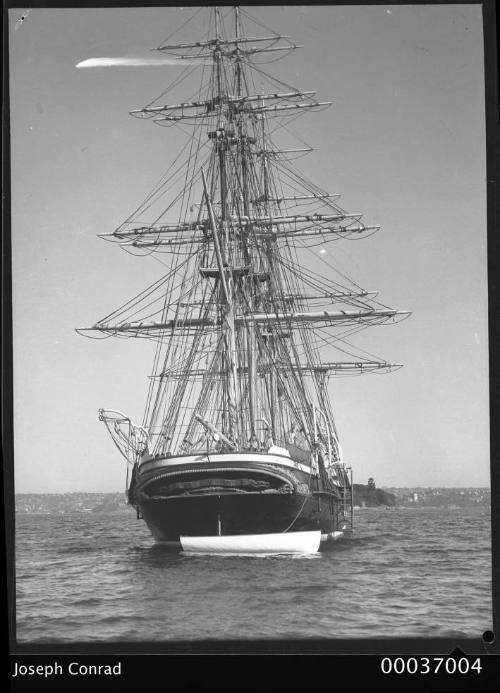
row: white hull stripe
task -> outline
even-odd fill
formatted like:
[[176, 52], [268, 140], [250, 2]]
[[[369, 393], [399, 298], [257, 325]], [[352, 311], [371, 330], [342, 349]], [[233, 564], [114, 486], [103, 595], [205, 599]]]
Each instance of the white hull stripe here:
[[229, 454], [199, 455], [153, 459], [145, 461], [140, 464], [140, 469], [141, 473], [155, 469], [163, 469], [175, 466], [179, 467], [196, 464], [213, 463], [231, 463], [240, 464], [245, 463], [270, 464], [274, 464], [293, 469], [299, 470], [309, 474], [313, 473], [312, 468], [295, 461], [289, 458], [282, 456], [266, 454], [258, 455], [250, 453], [227, 453]]

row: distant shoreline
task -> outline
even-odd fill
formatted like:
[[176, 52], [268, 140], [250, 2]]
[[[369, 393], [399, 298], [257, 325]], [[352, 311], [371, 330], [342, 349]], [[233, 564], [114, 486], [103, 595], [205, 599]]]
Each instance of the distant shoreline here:
[[[83, 496], [103, 496], [120, 495], [125, 496], [125, 491], [120, 490], [118, 491], [62, 491], [40, 492], [16, 492], [14, 497], [29, 496], [74, 496], [78, 495]], [[469, 487], [397, 487], [379, 486], [382, 491], [393, 493], [409, 491], [423, 492], [436, 491], [445, 491], [443, 492], [457, 491], [457, 492], [470, 490], [485, 491], [491, 492], [491, 486]]]
[[[408, 488], [376, 489], [369, 492], [364, 485], [354, 485], [354, 504], [356, 512], [368, 509], [385, 510], [419, 510], [427, 508], [449, 510], [475, 507], [488, 510], [491, 506], [491, 496], [489, 488], [483, 487], [465, 488]], [[133, 513], [133, 509], [127, 503], [125, 492], [80, 492], [40, 494], [20, 493], [15, 495], [15, 515], [53, 515], [78, 514], [83, 515]]]
[[381, 506], [354, 506], [354, 512], [370, 510], [382, 511], [405, 510], [418, 511], [430, 509], [439, 510], [470, 509], [470, 508], [487, 509], [491, 509], [491, 504], [481, 503], [469, 504], [461, 506], [454, 504], [443, 505], [417, 504], [411, 505]]
[[[429, 505], [413, 506], [354, 506], [354, 513], [370, 511], [383, 512], [405, 511], [418, 512], [422, 512], [428, 510], [440, 510], [444, 511], [457, 510], [477, 510], [490, 511], [492, 506], [483, 504], [458, 506], [456, 505], [434, 506]], [[113, 516], [129, 514], [135, 517], [134, 509], [128, 505], [122, 509], [116, 510], [97, 510], [83, 511], [70, 509], [61, 511], [48, 510], [44, 511], [36, 511], [16, 509], [15, 514], [18, 515], [43, 517], [66, 516], [80, 515], [78, 516], [108, 515]]]

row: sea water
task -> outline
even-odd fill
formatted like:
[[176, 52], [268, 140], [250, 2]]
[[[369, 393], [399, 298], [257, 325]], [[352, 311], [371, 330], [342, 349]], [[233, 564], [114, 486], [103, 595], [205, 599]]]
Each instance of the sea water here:
[[336, 541], [328, 551], [308, 556], [188, 556], [154, 543], [144, 522], [136, 519], [134, 512], [47, 515], [21, 514], [16, 518], [16, 606], [17, 638], [20, 643], [204, 640], [211, 639], [257, 639], [447, 637], [478, 637], [491, 627], [491, 557], [489, 508], [360, 509], [355, 515], [355, 531], [351, 537]]

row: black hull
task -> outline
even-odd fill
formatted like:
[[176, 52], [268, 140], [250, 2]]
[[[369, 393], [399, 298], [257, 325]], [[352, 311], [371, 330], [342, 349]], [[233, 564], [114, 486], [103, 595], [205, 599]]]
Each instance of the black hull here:
[[188, 536], [241, 535], [321, 530], [322, 534], [328, 534], [337, 530], [339, 523], [339, 504], [330, 493], [305, 496], [300, 494], [281, 495], [245, 494], [208, 495], [201, 497], [184, 497], [142, 501], [138, 507], [143, 518], [149, 527], [156, 541], [178, 542], [181, 535]]
[[178, 544], [181, 537], [200, 537], [272, 534], [312, 531], [319, 531], [325, 536], [342, 529], [345, 520], [342, 488], [328, 478], [321, 463], [317, 471], [289, 457], [273, 454], [223, 453], [216, 455], [167, 458], [145, 458], [134, 471], [129, 492], [129, 501], [148, 525], [156, 541]]

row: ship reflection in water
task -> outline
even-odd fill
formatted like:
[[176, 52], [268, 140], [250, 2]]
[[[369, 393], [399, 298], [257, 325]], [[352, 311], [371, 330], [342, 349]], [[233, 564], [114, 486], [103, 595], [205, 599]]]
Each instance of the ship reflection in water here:
[[332, 549], [309, 556], [240, 557], [228, 556], [189, 556], [152, 543], [146, 524], [137, 521], [133, 513], [42, 515], [19, 515], [17, 521], [17, 635], [20, 642], [58, 642], [163, 641], [223, 639], [377, 638], [390, 637], [478, 637], [491, 626], [490, 512], [486, 507], [454, 509], [364, 509], [358, 512], [354, 536], [334, 542]]

